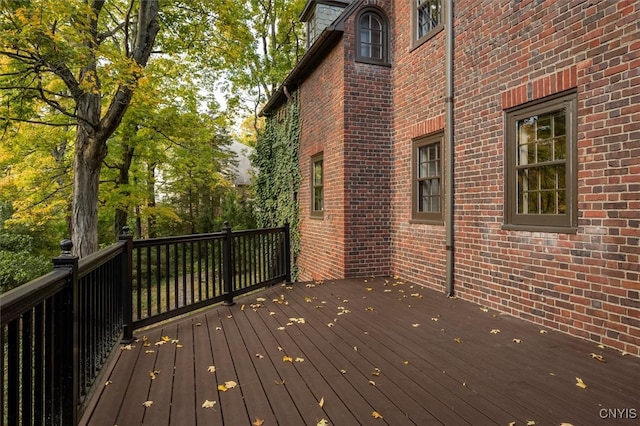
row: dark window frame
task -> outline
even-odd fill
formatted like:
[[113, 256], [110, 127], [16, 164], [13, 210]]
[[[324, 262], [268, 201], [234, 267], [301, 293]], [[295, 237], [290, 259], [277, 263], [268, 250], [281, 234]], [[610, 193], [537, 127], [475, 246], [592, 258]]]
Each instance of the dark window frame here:
[[[577, 93], [571, 92], [556, 95], [522, 105], [505, 111], [506, 130], [504, 140], [504, 229], [522, 230], [536, 232], [575, 233], [577, 229], [578, 206], [577, 151]], [[535, 159], [532, 163], [518, 164], [519, 146], [521, 145], [518, 133], [518, 122], [524, 123], [527, 119], [537, 123], [538, 117], [558, 113], [564, 109], [564, 136], [553, 132], [548, 139], [534, 139], [530, 144], [535, 145]], [[519, 207], [518, 170], [524, 172], [526, 168], [528, 177], [530, 169], [540, 175], [537, 179], [537, 186], [533, 185], [534, 191], [530, 190], [528, 182], [520, 184], [527, 187], [528, 191], [523, 191], [523, 199], [534, 194], [549, 192], [553, 195], [557, 211], [562, 209], [557, 208], [563, 195], [564, 200], [562, 213], [541, 213], [542, 207], [540, 200], [536, 203], [537, 213], [522, 213], [523, 208]], [[549, 176], [548, 170], [565, 170], [563, 175], [558, 174], [554, 181], [556, 187], [548, 189], [541, 183], [544, 176]], [[554, 154], [550, 160], [538, 161], [540, 148], [552, 142]], [[556, 146], [556, 138], [563, 141], [565, 148], [561, 151]], [[564, 181], [564, 194], [560, 189], [560, 181]], [[562, 160], [555, 157], [564, 155]]]
[[[324, 214], [325, 194], [324, 187], [325, 173], [323, 153], [319, 153], [311, 157], [310, 178], [311, 200], [310, 207], [311, 217], [316, 218], [322, 218]], [[321, 182], [319, 184], [316, 180], [316, 166], [319, 162], [320, 166], [320, 178]], [[320, 194], [320, 206], [317, 205], [316, 192], [319, 188]]]
[[[412, 185], [411, 193], [412, 199], [411, 206], [412, 210], [411, 219], [412, 223], [444, 224], [445, 182], [444, 154], [446, 149], [443, 132], [437, 133], [428, 135], [417, 138], [412, 141], [411, 169], [412, 177]], [[439, 179], [438, 192], [437, 196], [439, 200], [437, 211], [426, 211], [420, 208], [420, 182], [432, 181], [436, 179]], [[421, 161], [420, 152], [422, 148], [435, 146], [437, 146], [438, 158], [437, 157], [438, 171], [437, 175], [420, 176], [420, 171]]]
[[440, 21], [428, 31], [423, 34], [419, 35], [420, 28], [419, 26], [420, 22], [419, 18], [420, 14], [419, 10], [422, 6], [418, 2], [422, 0], [410, 0], [411, 4], [411, 23], [412, 45], [414, 49], [420, 46], [444, 29], [445, 14], [449, 12], [446, 9], [445, 2], [442, 0], [425, 0], [428, 1], [436, 1], [439, 3], [440, 13], [439, 17]]
[[[361, 62], [380, 65], [390, 65], [389, 52], [389, 22], [385, 14], [380, 9], [372, 7], [368, 7], [361, 10], [358, 14], [356, 18], [356, 61]], [[379, 45], [381, 49], [381, 58], [377, 58], [369, 56], [362, 55], [362, 32], [363, 28], [361, 20], [368, 15], [378, 20], [381, 26], [381, 42]], [[371, 46], [377, 46], [373, 42], [371, 42]]]

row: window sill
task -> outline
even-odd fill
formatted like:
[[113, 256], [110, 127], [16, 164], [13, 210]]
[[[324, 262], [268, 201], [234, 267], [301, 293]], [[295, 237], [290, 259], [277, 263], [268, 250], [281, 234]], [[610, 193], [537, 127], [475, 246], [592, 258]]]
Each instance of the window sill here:
[[444, 226], [444, 220], [438, 220], [418, 219], [411, 219], [408, 224], [415, 225], [429, 225], [440, 226]]
[[532, 232], [551, 233], [576, 234], [578, 230], [578, 227], [566, 226], [543, 226], [525, 225], [505, 224], [500, 228], [504, 230], [515, 231], [523, 231]]
[[391, 64], [387, 61], [376, 60], [362, 57], [356, 57], [355, 62], [360, 63], [381, 66], [391, 68]]

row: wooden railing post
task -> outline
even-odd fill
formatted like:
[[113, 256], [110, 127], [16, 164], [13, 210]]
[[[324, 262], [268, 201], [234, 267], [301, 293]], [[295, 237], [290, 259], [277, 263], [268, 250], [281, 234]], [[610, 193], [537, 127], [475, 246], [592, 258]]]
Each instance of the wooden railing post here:
[[133, 269], [133, 236], [129, 232], [129, 227], [125, 225], [122, 229], [122, 233], [119, 237], [119, 241], [125, 241], [125, 252], [123, 256], [122, 266], [122, 304], [123, 326], [123, 336], [122, 343], [129, 344], [134, 340], [132, 327], [133, 321], [132, 289]]
[[78, 335], [78, 316], [79, 300], [78, 277], [78, 263], [79, 259], [71, 254], [73, 243], [69, 240], [63, 240], [60, 245], [62, 250], [61, 255], [53, 259], [54, 269], [61, 270], [68, 270], [70, 274], [67, 287], [55, 297], [54, 330], [56, 337], [53, 366], [55, 372], [53, 382], [53, 424], [58, 425], [73, 425], [77, 424], [79, 396], [79, 358]]
[[225, 222], [224, 227], [225, 236], [223, 254], [223, 274], [225, 297], [224, 305], [229, 306], [234, 305], [233, 296], [233, 272], [234, 268], [233, 261], [234, 263], [233, 254], [233, 239], [232, 230], [227, 221]]
[[290, 225], [287, 220], [284, 227], [284, 244], [285, 272], [285, 281], [287, 284], [291, 283], [292, 278], [291, 277], [291, 252], [290, 229]]

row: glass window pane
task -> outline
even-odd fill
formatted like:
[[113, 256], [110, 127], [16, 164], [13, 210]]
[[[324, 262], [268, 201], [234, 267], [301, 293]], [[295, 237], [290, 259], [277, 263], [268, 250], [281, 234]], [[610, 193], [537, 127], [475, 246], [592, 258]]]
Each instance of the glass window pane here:
[[552, 147], [551, 143], [546, 142], [542, 142], [537, 144], [537, 163], [545, 162], [554, 160], [553, 159]]
[[557, 137], [554, 142], [554, 159], [557, 160], [562, 160], [566, 159], [566, 137], [564, 136], [560, 136], [562, 137]]
[[543, 114], [538, 117], [537, 126], [536, 138], [539, 140], [545, 140], [551, 138], [551, 132], [552, 114]]
[[538, 192], [531, 191], [529, 192], [528, 193], [528, 207], [527, 205], [528, 210], [527, 213], [530, 214], [536, 214], [539, 212], [538, 205]]
[[554, 119], [553, 123], [554, 127], [554, 133], [553, 131], [554, 136], [562, 136], [566, 135], [566, 119], [565, 110], [563, 109], [553, 113]]
[[541, 168], [540, 169], [540, 189], [545, 190], [552, 189], [556, 189], [556, 166], [546, 166]]

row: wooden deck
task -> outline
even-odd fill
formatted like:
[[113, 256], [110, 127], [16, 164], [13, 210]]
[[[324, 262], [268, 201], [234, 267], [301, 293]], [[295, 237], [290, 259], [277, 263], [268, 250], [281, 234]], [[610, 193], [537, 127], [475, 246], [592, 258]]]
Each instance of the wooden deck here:
[[[118, 353], [105, 384], [99, 388], [81, 423], [92, 426], [167, 425], [318, 425], [324, 420], [331, 425], [509, 425], [526, 425], [529, 420], [538, 425], [640, 424], [640, 359], [512, 318], [411, 284], [380, 278], [273, 287], [240, 300], [232, 307], [217, 307], [137, 333], [138, 341]], [[217, 389], [226, 382], [233, 382], [227, 391]], [[616, 416], [625, 419], [611, 419], [610, 409], [618, 409]], [[586, 390], [576, 385], [578, 377], [587, 385]], [[202, 408], [206, 400], [214, 403], [211, 408]], [[602, 356], [605, 363], [590, 354]]]

